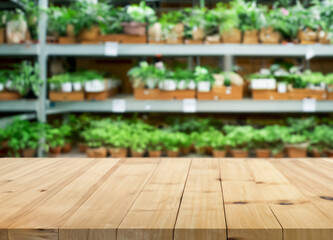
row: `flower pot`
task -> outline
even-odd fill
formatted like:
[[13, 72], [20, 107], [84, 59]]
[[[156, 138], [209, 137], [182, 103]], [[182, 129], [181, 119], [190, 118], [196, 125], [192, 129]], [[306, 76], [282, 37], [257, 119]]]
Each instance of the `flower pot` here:
[[109, 152], [112, 158], [126, 158], [127, 156], [127, 149], [125, 148], [111, 148], [113, 149], [109, 149]]
[[93, 79], [95, 80], [90, 80], [86, 82], [85, 81], [84, 87], [85, 91], [90, 93], [90, 92], [94, 93], [98, 92], [102, 92], [106, 90], [106, 81], [97, 79]]
[[180, 90], [185, 90], [187, 88], [187, 84], [186, 80], [180, 80], [177, 85], [177, 89]]
[[213, 157], [216, 158], [224, 158], [226, 155], [226, 151], [224, 150], [213, 150]]
[[80, 153], [86, 153], [87, 147], [85, 143], [78, 143], [78, 148]]
[[142, 36], [146, 34], [146, 23], [130, 22], [123, 22], [122, 24], [124, 33], [130, 35], [137, 35]]
[[156, 87], [158, 83], [158, 79], [154, 78], [147, 78], [146, 83], [146, 84], [149, 89], [153, 89], [156, 88]]
[[82, 83], [78, 82], [74, 82], [73, 85], [73, 89], [75, 92], [82, 91]]
[[202, 81], [198, 83], [198, 91], [201, 92], [210, 92], [211, 86], [211, 82], [207, 81]]
[[155, 23], [150, 27], [149, 27], [148, 32], [149, 40], [149, 44], [152, 41], [156, 42], [160, 42], [162, 38], [162, 27], [160, 23], [157, 22]]
[[317, 42], [318, 42], [318, 35], [319, 35], [317, 31], [313, 31], [313, 30], [309, 28], [305, 28], [304, 30], [300, 30], [298, 33], [298, 37], [302, 45], [303, 44], [313, 44]]
[[243, 34], [243, 44], [257, 44], [259, 43], [259, 39], [258, 30], [248, 30], [250, 31], [245, 31]]
[[274, 158], [283, 158], [284, 157], [284, 153], [282, 150], [281, 152], [274, 154], [272, 154]]
[[107, 155], [107, 149], [102, 147], [100, 148], [87, 148], [86, 153], [89, 158], [105, 158]]
[[49, 152], [50, 154], [55, 155], [59, 155], [61, 153], [62, 147], [60, 146], [56, 147], [50, 147]]
[[68, 24], [66, 28], [66, 32], [68, 37], [74, 38], [75, 36], [75, 28], [73, 24]]
[[320, 31], [319, 36], [319, 43], [324, 44], [329, 44], [331, 43], [330, 38], [328, 33], [323, 31]]
[[152, 150], [150, 151], [148, 151], [148, 153], [149, 157], [154, 158], [155, 157], [156, 158], [161, 156], [162, 155], [162, 151], [158, 150], [153, 150], [155, 151]]
[[29, 38], [29, 34], [27, 22], [24, 20], [11, 20], [13, 21], [8, 21], [6, 25], [6, 42], [10, 44], [19, 44], [23, 42]]
[[183, 23], [179, 23], [175, 25], [171, 31], [171, 34], [175, 36], [177, 38], [182, 38], [183, 36], [184, 29], [184, 25]]
[[4, 89], [4, 84], [2, 83], [0, 83], [0, 91], [3, 91]]
[[161, 90], [168, 91], [175, 91], [177, 87], [177, 82], [174, 80], [167, 79], [167, 80], [162, 81], [164, 82], [160, 82], [162, 83], [160, 87]]
[[222, 36], [222, 42], [225, 43], [241, 43], [241, 37], [242, 35], [240, 30], [235, 28], [234, 28], [219, 34]]
[[207, 36], [206, 39], [206, 43], [209, 44], [219, 44], [220, 42], [220, 35], [218, 34], [214, 34], [216, 35]]
[[205, 149], [205, 153], [211, 155], [213, 154], [213, 148], [210, 146], [206, 146]]
[[247, 158], [248, 156], [248, 150], [232, 149], [231, 152], [232, 157], [237, 158]]
[[0, 44], [6, 43], [5, 42], [5, 28], [0, 28]]
[[192, 31], [192, 36], [193, 40], [197, 41], [199, 40], [203, 40], [205, 37], [205, 33], [203, 28], [198, 27], [194, 27]]
[[195, 90], [196, 88], [196, 82], [194, 80], [190, 80], [188, 83], [187, 88], [190, 90]]
[[174, 158], [179, 156], [179, 151], [175, 151], [169, 150], [167, 152], [167, 156], [171, 158]]
[[266, 44], [278, 44], [280, 43], [282, 38], [281, 34], [277, 31], [276, 31], [271, 27], [267, 27], [269, 28], [263, 28], [260, 30], [259, 39], [260, 37], [260, 42]]
[[257, 149], [256, 151], [255, 149], [256, 155], [258, 158], [269, 158], [270, 156], [270, 150], [268, 149]]
[[62, 83], [61, 86], [61, 91], [64, 92], [72, 92], [72, 83], [70, 82], [65, 82], [67, 83]]
[[139, 152], [132, 150], [131, 151], [131, 156], [136, 158], [140, 158], [143, 157], [144, 153], [145, 152]]
[[99, 26], [95, 25], [94, 25], [89, 28], [91, 29], [83, 29], [80, 33], [80, 38], [81, 42], [84, 41], [92, 41], [98, 39], [99, 34], [100, 36], [100, 31]]
[[189, 155], [189, 154], [191, 151], [190, 147], [181, 147], [180, 149], [180, 153], [183, 155]]
[[307, 152], [306, 148], [289, 147], [286, 148], [287, 154], [287, 156], [290, 158], [305, 158], [307, 156]]
[[313, 151], [312, 149], [312, 156], [316, 158], [320, 158], [322, 154], [322, 152], [317, 151], [319, 150], [314, 149]]
[[36, 156], [36, 149], [24, 149], [22, 152], [22, 156], [26, 158], [32, 158]]
[[65, 144], [62, 148], [62, 152], [65, 153], [69, 153], [72, 149], [72, 144], [68, 142], [68, 143]]
[[333, 150], [328, 150], [325, 152], [327, 156], [328, 157], [332, 158], [333, 156]]

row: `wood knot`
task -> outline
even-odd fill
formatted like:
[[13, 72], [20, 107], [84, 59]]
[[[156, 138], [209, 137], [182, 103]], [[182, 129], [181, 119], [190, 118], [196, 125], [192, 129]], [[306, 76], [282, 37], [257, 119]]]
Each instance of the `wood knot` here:
[[233, 204], [247, 204], [247, 202], [243, 201], [236, 201], [238, 202], [233, 202]]
[[255, 183], [257, 184], [263, 184], [264, 182], [259, 181], [257, 182]]
[[220, 178], [215, 179], [220, 182], [222, 182], [222, 179]]
[[289, 202], [281, 202], [277, 204], [281, 205], [293, 205], [293, 203]]
[[41, 192], [46, 192], [48, 190], [43, 189], [41, 190], [39, 191]]
[[320, 196], [320, 198], [324, 200], [333, 201], [333, 197], [324, 196]]
[[242, 238], [236, 237], [231, 237], [226, 240], [242, 240]]

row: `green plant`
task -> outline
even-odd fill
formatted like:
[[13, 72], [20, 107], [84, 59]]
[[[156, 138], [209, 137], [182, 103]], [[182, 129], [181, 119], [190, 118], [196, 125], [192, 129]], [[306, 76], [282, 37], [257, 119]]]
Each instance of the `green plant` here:
[[148, 137], [148, 142], [147, 149], [150, 151], [159, 151], [163, 149], [163, 138], [164, 132], [160, 130], [155, 130], [150, 132], [149, 133], [147, 137]]
[[186, 140], [188, 139], [184, 139], [184, 134], [179, 132], [165, 132], [162, 137], [163, 137], [163, 144], [165, 149], [171, 151], [178, 151], [180, 146], [183, 145], [187, 145]]
[[185, 24], [185, 28], [184, 33], [185, 38], [192, 39], [193, 36], [192, 35], [193, 31], [199, 29], [204, 29], [205, 27], [205, 15], [207, 10], [204, 8], [187, 8], [184, 10], [185, 14], [186, 14], [184, 19], [183, 22]]
[[37, 4], [32, 1], [28, 0], [21, 0], [26, 16], [26, 18], [30, 34], [31, 34], [32, 39], [38, 40], [38, 24], [40, 9]]
[[227, 32], [232, 29], [234, 28], [238, 29], [239, 27], [240, 21], [237, 13], [235, 9], [233, 8], [229, 8], [228, 4], [218, 3], [215, 11], [218, 13], [218, 22], [219, 32], [222, 33]]
[[255, 132], [252, 126], [233, 126], [227, 125], [222, 129], [226, 132], [228, 140], [228, 144], [231, 148], [236, 149], [248, 150], [253, 148], [253, 137], [255, 133]]
[[127, 124], [123, 123], [122, 124], [112, 125], [111, 124], [104, 128], [108, 136], [106, 140], [106, 144], [116, 149], [124, 148], [128, 148], [130, 146], [130, 142], [131, 136], [130, 128]]
[[171, 38], [175, 37], [173, 35], [173, 31], [176, 24], [182, 23], [185, 17], [183, 12], [181, 11], [170, 11], [166, 13], [163, 13], [158, 22], [161, 24], [163, 35], [167, 38], [171, 37]]
[[207, 81], [212, 83], [214, 80], [212, 74], [207, 67], [205, 67], [197, 66], [194, 71], [194, 79], [196, 82], [200, 82]]
[[325, 82], [325, 77], [321, 72], [317, 72], [305, 71], [303, 75], [301, 77], [303, 82], [307, 83], [308, 84], [312, 84], [317, 86]]
[[2, 11], [4, 10], [0, 11], [0, 28], [4, 28], [6, 26], [7, 20], [7, 15], [8, 15], [7, 11]]
[[[60, 36], [67, 36], [67, 26], [70, 25], [76, 26], [74, 25], [77, 24], [77, 11], [70, 7], [66, 7], [50, 6], [48, 10], [47, 9], [48, 17], [48, 32], [52, 34], [57, 34]], [[75, 32], [76, 34], [79, 32]]]
[[151, 7], [147, 6], [145, 2], [141, 0], [140, 4], [133, 4], [127, 7], [126, 11], [125, 20], [127, 22], [131, 22], [146, 23], [151, 24], [157, 21], [156, 13], [155, 12]]
[[[153, 64], [149, 64], [146, 62], [140, 62], [138, 67], [131, 68], [127, 74], [129, 76], [134, 88], [136, 88], [145, 84], [150, 88], [155, 88], [159, 80], [164, 79], [166, 73], [165, 69], [158, 68], [154, 65]], [[156, 80], [153, 85], [149, 87], [150, 83], [148, 82], [152, 79]]]
[[81, 135], [83, 137], [84, 141], [89, 148], [99, 148], [106, 145], [106, 143], [105, 142], [108, 136], [104, 129], [102, 128], [89, 128], [85, 130], [84, 130]]
[[64, 136], [64, 135], [60, 128], [49, 125], [47, 125], [46, 128], [45, 132], [46, 134], [46, 143], [45, 150], [49, 152], [49, 148], [53, 148], [62, 147], [64, 146], [66, 142]]
[[306, 135], [298, 134], [294, 134], [290, 132], [289, 133], [284, 135], [283, 138], [283, 142], [288, 146], [292, 146], [300, 148], [307, 148], [308, 144]]
[[123, 32], [123, 28], [121, 24], [121, 23], [125, 21], [125, 14], [123, 10], [124, 9], [117, 7], [119, 8], [111, 8], [109, 12], [103, 17], [103, 21], [100, 22], [100, 29], [102, 34], [112, 34], [121, 33]]
[[309, 140], [309, 145], [308, 149], [311, 151], [313, 150], [317, 150], [318, 152], [322, 152], [325, 150], [329, 150], [333, 144], [333, 130], [330, 126], [322, 125], [317, 125], [312, 132], [308, 132], [307, 137]]

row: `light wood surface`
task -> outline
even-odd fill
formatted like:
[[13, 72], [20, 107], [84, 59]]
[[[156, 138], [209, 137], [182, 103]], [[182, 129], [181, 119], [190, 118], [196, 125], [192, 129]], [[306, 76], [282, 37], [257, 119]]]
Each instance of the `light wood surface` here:
[[147, 158], [127, 159], [0, 159], [0, 240], [226, 240], [333, 240], [333, 159], [189, 159], [167, 158], [156, 159]]

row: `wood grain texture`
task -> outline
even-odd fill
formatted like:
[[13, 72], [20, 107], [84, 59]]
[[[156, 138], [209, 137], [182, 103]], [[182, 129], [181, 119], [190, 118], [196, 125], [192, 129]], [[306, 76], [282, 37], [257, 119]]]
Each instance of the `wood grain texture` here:
[[221, 183], [218, 159], [193, 159], [190, 169], [183, 196], [182, 201], [177, 220], [174, 239], [177, 240], [204, 240], [208, 239], [215, 240], [222, 240], [226, 239], [226, 228], [222, 194], [221, 189]]
[[0, 159], [0, 240], [170, 240], [225, 240], [333, 240], [333, 161], [329, 159], [169, 159], [140, 158], [142, 159]]

